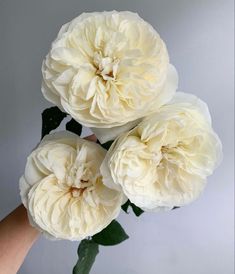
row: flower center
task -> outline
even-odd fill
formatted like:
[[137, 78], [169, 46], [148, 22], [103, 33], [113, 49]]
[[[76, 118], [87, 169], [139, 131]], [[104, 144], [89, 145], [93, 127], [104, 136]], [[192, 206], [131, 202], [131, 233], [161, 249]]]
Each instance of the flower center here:
[[71, 187], [69, 191], [71, 193], [72, 197], [76, 198], [80, 196], [85, 189], [75, 187]]
[[70, 187], [69, 192], [71, 193], [72, 197], [76, 197], [74, 198], [81, 196], [86, 189], [92, 185], [91, 181], [90, 183], [89, 180], [85, 180], [81, 179], [80, 182], [81, 187], [80, 185], [80, 187], [76, 187], [72, 186]]
[[161, 149], [162, 154], [164, 154], [168, 152], [170, 148], [169, 146], [162, 146]]
[[161, 153], [163, 154], [165, 154], [172, 153], [170, 152], [176, 149], [181, 148], [183, 146], [183, 142], [179, 141], [175, 146], [165, 145], [164, 144], [161, 148]]
[[93, 61], [96, 68], [97, 69], [96, 74], [102, 77], [104, 81], [113, 80], [117, 79], [116, 78], [118, 68], [119, 64], [119, 60], [115, 58], [107, 57], [103, 57], [102, 53], [100, 52], [95, 52]]

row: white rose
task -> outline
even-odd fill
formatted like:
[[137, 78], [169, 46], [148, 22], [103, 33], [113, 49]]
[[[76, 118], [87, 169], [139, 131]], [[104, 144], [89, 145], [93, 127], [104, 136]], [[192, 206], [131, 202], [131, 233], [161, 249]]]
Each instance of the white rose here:
[[178, 83], [177, 73], [173, 66], [169, 64], [169, 58], [165, 44], [153, 27], [133, 12], [106, 12], [84, 13], [62, 27], [42, 65], [42, 72], [43, 76], [42, 91], [46, 99], [60, 107], [64, 111], [68, 113], [76, 120], [86, 126], [98, 128], [110, 128], [120, 126], [150, 114], [173, 97]]
[[194, 96], [185, 94], [179, 92], [168, 105], [163, 106], [157, 113], [145, 119], [135, 128], [129, 132], [122, 135], [114, 142], [109, 150], [101, 167], [101, 173], [103, 176], [103, 180], [106, 185], [115, 189], [122, 189], [131, 202], [145, 210], [171, 209], [175, 206], [182, 206], [191, 202], [199, 196], [206, 184], [206, 177], [211, 174], [221, 159], [222, 151], [220, 140], [211, 127], [211, 118], [206, 104]]
[[102, 147], [95, 143], [81, 139], [77, 135], [66, 132], [62, 132], [46, 136], [42, 141], [37, 149], [32, 152], [28, 158], [24, 174], [20, 180], [20, 189], [22, 201], [28, 212], [30, 223], [41, 231], [50, 238], [55, 239], [81, 240], [88, 236], [91, 236], [99, 232], [109, 224], [119, 214], [123, 196], [121, 192], [115, 191], [107, 187], [103, 184], [100, 172], [100, 166], [105, 156], [106, 151]]

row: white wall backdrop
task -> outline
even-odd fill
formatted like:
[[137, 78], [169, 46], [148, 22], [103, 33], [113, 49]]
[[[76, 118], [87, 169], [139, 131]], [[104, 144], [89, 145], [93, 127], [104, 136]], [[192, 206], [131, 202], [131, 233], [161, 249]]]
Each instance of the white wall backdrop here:
[[[40, 72], [41, 62], [61, 25], [84, 11], [121, 10], [129, 10], [137, 12], [157, 29], [167, 44], [172, 62], [178, 70], [180, 79], [180, 90], [194, 93], [207, 102], [212, 114], [214, 127], [222, 140], [224, 148], [224, 161], [209, 180], [208, 186], [199, 200], [187, 207], [166, 213], [150, 214], [145, 213], [138, 219], [132, 215], [121, 214], [119, 220], [130, 236], [129, 240], [118, 246], [109, 248], [101, 247], [92, 274], [225, 274], [233, 274], [233, 209], [234, 182], [233, 171], [234, 132], [233, 123], [233, 62], [234, 32], [233, 23], [234, 9], [232, 0], [115, 0], [20, 0], [0, 0], [0, 172], [0, 218], [2, 218], [19, 204], [18, 178], [22, 174], [27, 156], [40, 138], [40, 112], [49, 105], [43, 98], [40, 91], [41, 76]], [[51, 242], [41, 238], [33, 247], [19, 272], [21, 274], [70, 274], [77, 257], [76, 253], [77, 243], [63, 241]]]

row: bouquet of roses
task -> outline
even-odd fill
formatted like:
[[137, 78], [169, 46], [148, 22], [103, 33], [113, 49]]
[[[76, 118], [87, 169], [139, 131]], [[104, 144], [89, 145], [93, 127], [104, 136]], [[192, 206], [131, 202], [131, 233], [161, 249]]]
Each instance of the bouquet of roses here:
[[[74, 241], [81, 241], [78, 250], [79, 259], [73, 270], [74, 274], [88, 274], [98, 252], [99, 245], [116, 245], [127, 239], [127, 235], [116, 219], [121, 209], [128, 213], [131, 208], [137, 217], [145, 211], [169, 210], [186, 205], [198, 198], [205, 186], [207, 176], [211, 175], [221, 158], [222, 152], [220, 140], [212, 128], [210, 114], [206, 104], [195, 96], [177, 91], [178, 79], [176, 69], [170, 63], [167, 49], [165, 44], [153, 27], [133, 12], [106, 12], [84, 13], [62, 27], [42, 65], [42, 92], [45, 98], [56, 105], [42, 112], [42, 140], [35, 150], [28, 157], [24, 174], [20, 180], [20, 192], [23, 203], [27, 210], [30, 223], [50, 239], [66, 239]], [[93, 141], [80, 138], [83, 126], [89, 127], [97, 137]], [[66, 126], [66, 131], [49, 133], [59, 126], [63, 119], [68, 115], [72, 116]]]

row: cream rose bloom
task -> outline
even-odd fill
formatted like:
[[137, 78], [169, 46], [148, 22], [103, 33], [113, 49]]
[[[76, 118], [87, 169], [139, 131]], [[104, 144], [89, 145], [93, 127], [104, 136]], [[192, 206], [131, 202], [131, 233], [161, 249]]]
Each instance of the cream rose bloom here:
[[199, 196], [206, 184], [206, 177], [211, 174], [221, 159], [222, 151], [220, 140], [211, 127], [211, 118], [206, 104], [194, 96], [178, 92], [170, 103], [162, 107], [158, 112], [142, 121], [139, 125], [129, 132], [122, 135], [112, 144], [101, 167], [101, 172], [103, 176], [103, 180], [106, 185], [115, 189], [122, 189], [131, 202], [145, 210], [171, 209], [175, 206], [182, 206], [191, 202]]
[[119, 214], [121, 205], [123, 200], [123, 193], [113, 190], [103, 184], [100, 172], [100, 166], [105, 156], [106, 151], [99, 145], [89, 141], [81, 139], [77, 135], [66, 132], [62, 132], [46, 136], [37, 148], [28, 157], [24, 175], [20, 178], [20, 189], [22, 201], [28, 212], [30, 223], [41, 231], [50, 238], [55, 239], [81, 240], [88, 236], [91, 236], [99, 232], [109, 224]]
[[153, 27], [142, 19], [136, 13], [111, 11], [107, 12], [84, 13], [62, 27], [56, 39], [52, 44], [50, 51], [43, 62], [42, 69], [43, 78], [42, 91], [46, 99], [60, 107], [64, 111], [68, 113], [76, 120], [85, 126], [97, 128], [107, 128], [118, 127], [127, 123], [148, 115], [172, 98], [177, 87], [178, 81], [177, 73], [173, 66], [169, 64], [168, 52], [164, 43]]

